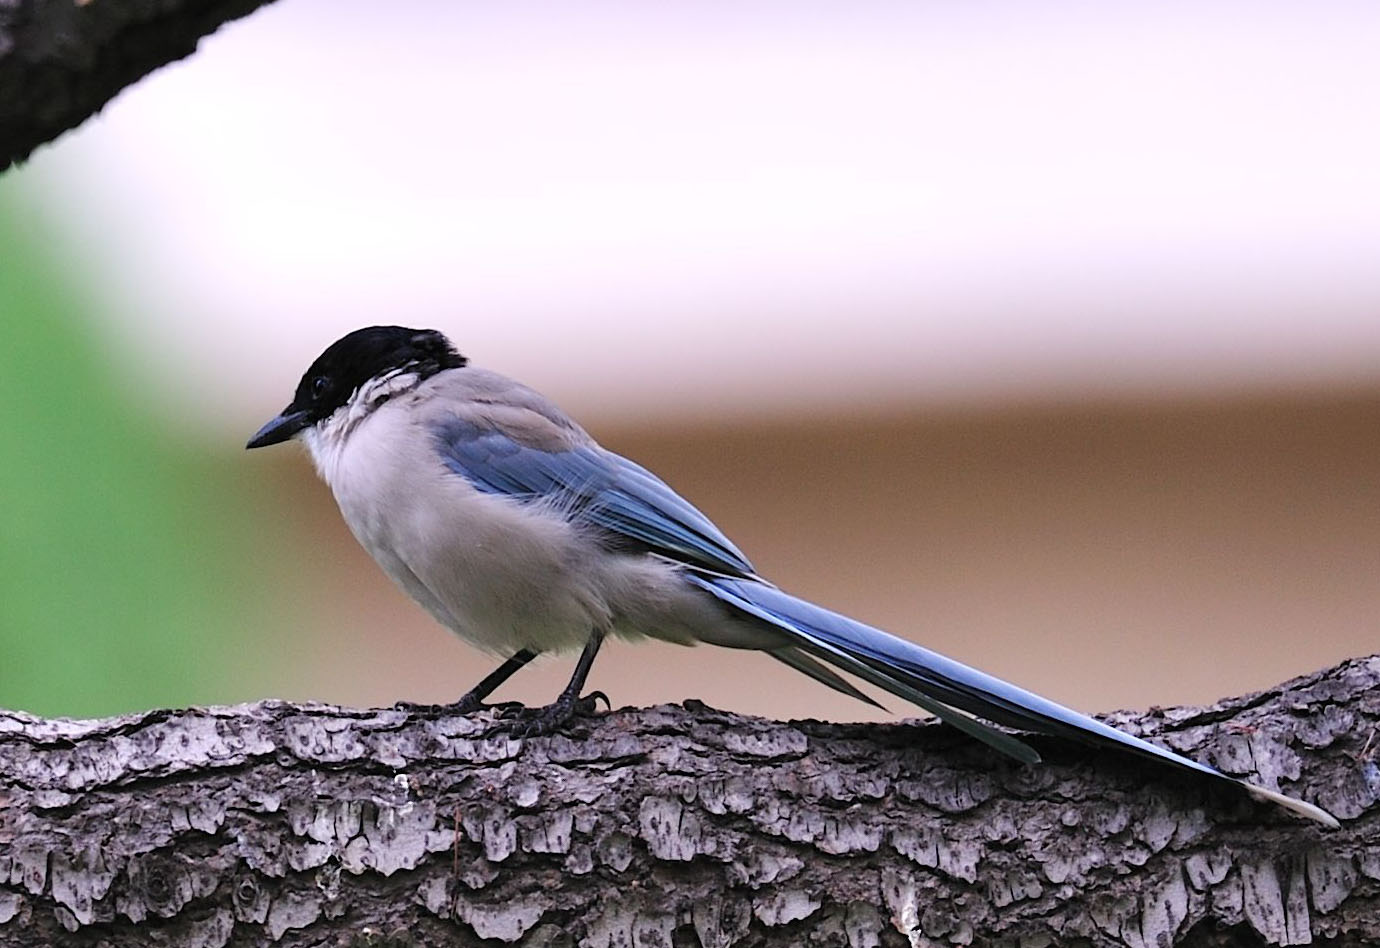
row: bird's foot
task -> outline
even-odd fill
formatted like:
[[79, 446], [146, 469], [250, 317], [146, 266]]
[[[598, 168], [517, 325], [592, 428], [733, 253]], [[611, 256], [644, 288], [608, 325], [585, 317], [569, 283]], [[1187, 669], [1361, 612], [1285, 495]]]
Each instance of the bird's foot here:
[[392, 709], [406, 712], [414, 714], [421, 713], [428, 713], [433, 714], [442, 710], [445, 706], [434, 704], [401, 700], [396, 702], [392, 705]]
[[521, 710], [523, 706], [517, 702], [502, 702], [486, 705], [481, 698], [473, 693], [467, 693], [454, 702], [447, 704], [431, 704], [403, 701], [395, 702], [392, 708], [413, 713], [433, 714], [447, 714], [465, 716], [481, 711], [495, 709], [506, 715], [514, 710]]
[[501, 715], [505, 715], [511, 710], [525, 707], [519, 702], [497, 702], [490, 704], [486, 704], [481, 697], [470, 691], [445, 708], [450, 714], [467, 715], [486, 710], [498, 710]]
[[540, 709], [536, 709], [534, 714], [528, 719], [514, 723], [513, 731], [517, 736], [532, 737], [548, 735], [559, 731], [576, 717], [590, 716], [596, 713], [598, 702], [602, 700], [606, 708], [611, 707], [608, 697], [601, 691], [595, 691], [581, 697], [563, 694], [552, 704]]

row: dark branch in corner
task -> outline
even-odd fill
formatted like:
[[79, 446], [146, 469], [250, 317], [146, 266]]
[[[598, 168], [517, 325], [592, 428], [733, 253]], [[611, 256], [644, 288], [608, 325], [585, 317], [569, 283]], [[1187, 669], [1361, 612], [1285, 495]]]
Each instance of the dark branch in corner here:
[[28, 157], [33, 149], [93, 116], [120, 91], [157, 68], [193, 53], [199, 40], [224, 23], [250, 13], [270, 0], [0, 0], [0, 171]]
[[1221, 767], [1314, 801], [1343, 820], [1333, 833], [1222, 787], [1127, 757], [1037, 740], [1047, 763], [1026, 769], [940, 726], [781, 723], [717, 712], [696, 703], [606, 714], [553, 737], [512, 740], [491, 711], [465, 718], [440, 711], [361, 710], [270, 702], [231, 708], [165, 711], [78, 723], [0, 712], [0, 945], [480, 945], [672, 945], [683, 946], [1049, 944], [1214, 946], [1276, 944], [1380, 945], [1380, 737], [1380, 657], [1356, 661], [1213, 707], [1117, 714], [1114, 723]]

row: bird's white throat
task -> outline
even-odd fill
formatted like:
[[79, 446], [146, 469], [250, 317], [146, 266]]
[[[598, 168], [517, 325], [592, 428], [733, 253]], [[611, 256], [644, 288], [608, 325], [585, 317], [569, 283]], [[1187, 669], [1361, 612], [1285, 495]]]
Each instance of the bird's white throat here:
[[371, 379], [359, 387], [344, 404], [328, 417], [305, 429], [302, 436], [320, 476], [329, 484], [333, 483], [342, 453], [351, 435], [360, 424], [390, 399], [414, 390], [422, 381], [416, 372], [396, 369]]

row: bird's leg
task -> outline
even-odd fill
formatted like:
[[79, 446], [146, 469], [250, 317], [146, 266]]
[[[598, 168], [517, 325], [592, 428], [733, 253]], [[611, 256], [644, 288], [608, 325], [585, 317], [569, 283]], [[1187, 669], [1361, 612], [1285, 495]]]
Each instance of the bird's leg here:
[[[502, 664], [451, 705], [442, 707], [446, 710], [461, 714], [469, 714], [484, 708], [483, 700], [513, 675], [536, 657], [537, 653], [528, 649], [522, 649], [515, 653]], [[416, 705], [406, 702], [399, 702], [394, 706], [400, 709], [415, 710], [430, 708], [432, 706]]]
[[603, 630], [594, 629], [582, 652], [570, 681], [555, 701], [538, 712], [534, 718], [520, 726], [519, 730], [526, 736], [535, 736], [551, 733], [559, 729], [577, 714], [587, 714], [593, 711], [600, 697], [608, 704], [607, 696], [598, 691], [581, 698], [581, 692], [604, 637]]
[[521, 649], [483, 679], [451, 706], [460, 714], [468, 714], [484, 708], [483, 700], [513, 675], [536, 657], [537, 653], [528, 649]]

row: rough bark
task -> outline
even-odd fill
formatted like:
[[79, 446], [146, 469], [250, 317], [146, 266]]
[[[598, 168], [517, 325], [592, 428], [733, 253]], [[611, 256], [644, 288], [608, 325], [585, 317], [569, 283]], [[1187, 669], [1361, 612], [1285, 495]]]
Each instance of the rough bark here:
[[463, 718], [444, 711], [364, 710], [270, 702], [231, 708], [158, 711], [99, 721], [46, 720], [0, 712], [0, 945], [463, 945], [676, 946], [1050, 944], [1133, 945], [1380, 944], [1380, 775], [1373, 758], [1380, 749], [1380, 658], [1374, 656], [1214, 706], [1114, 715], [1115, 724], [1323, 805], [1344, 822], [1331, 833], [1222, 786], [1124, 756], [1038, 741], [1047, 763], [1023, 768], [940, 726], [783, 723], [719, 713], [696, 703], [610, 713], [552, 737], [512, 740], [491, 711]]
[[199, 40], [227, 21], [246, 15], [270, 0], [0, 0], [0, 171], [29, 156], [33, 149], [93, 116], [122, 89], [161, 66], [193, 53]]

